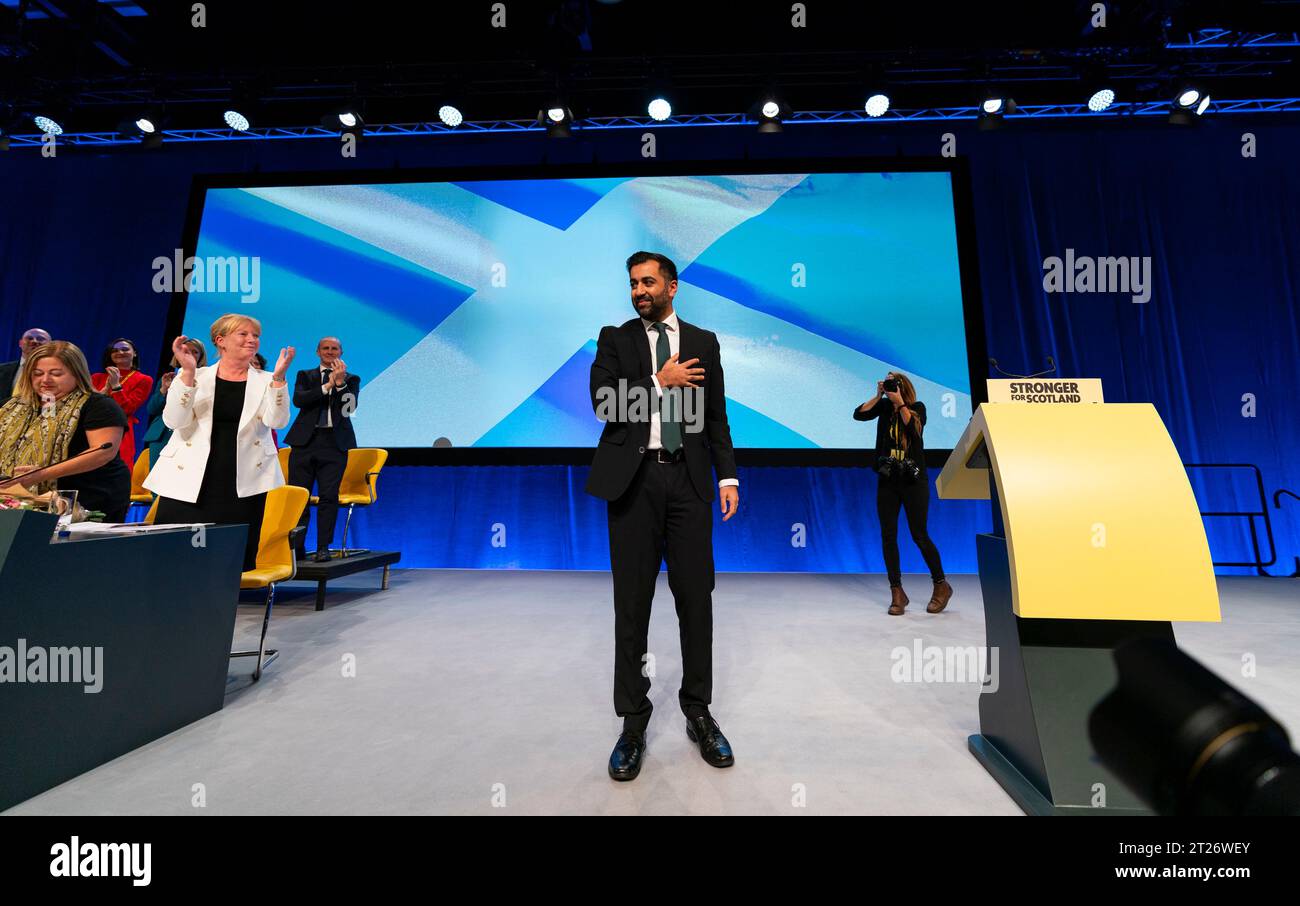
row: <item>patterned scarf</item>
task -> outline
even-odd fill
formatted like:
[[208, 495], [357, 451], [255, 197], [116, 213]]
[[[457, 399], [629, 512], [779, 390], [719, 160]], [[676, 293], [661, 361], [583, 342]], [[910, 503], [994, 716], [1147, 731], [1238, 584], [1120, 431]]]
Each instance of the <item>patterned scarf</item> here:
[[[91, 395], [77, 388], [55, 403], [35, 407], [17, 398], [13, 398], [0, 407], [0, 474], [13, 475], [16, 467], [25, 465], [40, 468], [58, 463], [68, 458], [69, 446], [79, 422], [82, 408]], [[52, 479], [39, 485], [34, 493], [40, 494], [54, 488], [56, 480]]]

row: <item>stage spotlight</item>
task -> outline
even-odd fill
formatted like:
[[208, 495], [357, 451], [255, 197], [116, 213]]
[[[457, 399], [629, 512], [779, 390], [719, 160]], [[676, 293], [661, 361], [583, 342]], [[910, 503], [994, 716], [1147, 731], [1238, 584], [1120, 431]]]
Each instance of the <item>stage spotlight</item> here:
[[573, 119], [572, 111], [561, 102], [551, 104], [545, 109], [539, 112], [537, 120], [539, 124], [545, 126], [548, 136], [552, 138], [570, 138]]
[[649, 102], [647, 106], [647, 112], [651, 119], [661, 122], [666, 120], [672, 115], [672, 108], [670, 102], [666, 99], [662, 97], [656, 97]]
[[761, 134], [774, 134], [783, 132], [782, 118], [790, 113], [789, 108], [774, 96], [768, 96], [760, 101], [753, 110], [758, 123], [757, 131]]
[[1097, 60], [1082, 65], [1079, 71], [1082, 93], [1087, 99], [1087, 107], [1092, 112], [1103, 112], [1112, 106], [1117, 98], [1114, 84], [1109, 75], [1108, 68], [1104, 61]]
[[343, 106], [330, 110], [321, 117], [320, 122], [323, 128], [331, 130], [336, 130], [341, 134], [347, 134], [360, 135], [364, 127], [365, 122], [358, 104], [350, 103]]
[[1088, 107], [1091, 112], [1101, 112], [1109, 108], [1115, 102], [1115, 93], [1112, 88], [1104, 87], [1093, 91], [1088, 101]]
[[139, 140], [142, 146], [149, 148], [155, 148], [161, 146], [163, 139], [164, 119], [160, 110], [151, 109], [128, 117], [118, 123], [118, 133], [121, 138], [128, 140]]
[[1211, 102], [1210, 95], [1197, 86], [1187, 85], [1181, 88], [1174, 97], [1169, 117], [1169, 122], [1178, 125], [1192, 125], [1207, 110]]
[[33, 117], [33, 124], [44, 134], [57, 136], [62, 135], [64, 131], [62, 125], [52, 117], [44, 115], [37, 115]]
[[456, 106], [452, 104], [444, 104], [438, 108], [438, 117], [443, 124], [449, 127], [455, 127], [459, 125], [463, 122], [463, 115], [460, 109]]
[[865, 113], [870, 117], [874, 118], [882, 116], [889, 110], [890, 102], [888, 95], [881, 93], [875, 93], [868, 97], [864, 106]]
[[992, 90], [983, 94], [979, 105], [978, 126], [981, 130], [990, 130], [1000, 128], [1006, 115], [1015, 111], [1016, 107], [1014, 99], [1007, 97], [999, 92]]
[[228, 127], [233, 130], [239, 132], [246, 132], [251, 126], [249, 119], [243, 114], [230, 108], [223, 113], [223, 118]]

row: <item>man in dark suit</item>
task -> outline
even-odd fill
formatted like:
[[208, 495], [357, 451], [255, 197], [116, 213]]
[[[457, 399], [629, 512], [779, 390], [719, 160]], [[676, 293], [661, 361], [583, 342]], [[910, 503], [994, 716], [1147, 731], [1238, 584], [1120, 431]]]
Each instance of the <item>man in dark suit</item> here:
[[[632, 780], [638, 775], [645, 749], [645, 734], [652, 709], [645, 666], [651, 603], [661, 560], [666, 560], [679, 623], [683, 663], [679, 703], [687, 719], [687, 733], [710, 765], [723, 768], [735, 763], [731, 748], [708, 710], [712, 697], [712, 591], [714, 587], [711, 502], [717, 497], [724, 522], [736, 513], [739, 498], [734, 455], [726, 413], [722, 367], [717, 335], [678, 319], [672, 305], [678, 281], [675, 263], [659, 253], [637, 252], [627, 260], [632, 303], [639, 316], [617, 327], [602, 327], [589, 379], [596, 415], [606, 421], [590, 470], [586, 491], [606, 500], [615, 614], [614, 708], [625, 724], [609, 761], [609, 775], [616, 780]], [[713, 488], [713, 470], [719, 479], [716, 495]]]
[[[348, 451], [356, 447], [355, 432], [350, 421], [359, 397], [360, 378], [347, 372], [338, 338], [325, 336], [317, 345], [320, 368], [300, 370], [296, 379], [293, 402], [300, 411], [284, 440], [292, 449], [289, 460], [288, 484], [311, 489], [314, 481], [318, 489], [316, 562], [328, 562], [337, 520], [339, 487], [346, 467]], [[306, 526], [310, 512], [305, 508], [299, 524]]]
[[19, 342], [20, 359], [10, 362], [0, 363], [0, 405], [11, 398], [18, 374], [24, 362], [30, 353], [40, 346], [51, 341], [51, 335], [46, 331], [39, 328], [31, 328], [24, 333]]

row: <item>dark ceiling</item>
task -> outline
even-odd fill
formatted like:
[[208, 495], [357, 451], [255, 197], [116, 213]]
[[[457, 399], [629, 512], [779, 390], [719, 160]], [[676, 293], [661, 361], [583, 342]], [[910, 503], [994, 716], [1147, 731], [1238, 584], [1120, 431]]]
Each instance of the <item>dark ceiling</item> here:
[[[859, 108], [866, 86], [886, 83], [897, 107], [969, 105], [985, 83], [1000, 84], [1021, 103], [1079, 102], [1090, 66], [1105, 65], [1127, 100], [1152, 100], [1169, 94], [1180, 77], [1206, 80], [1218, 98], [1264, 98], [1296, 95], [1300, 0], [1244, 0], [1240, 2], [1107, 2], [1105, 28], [1092, 28], [1094, 3], [1054, 0], [1025, 4], [971, 3], [897, 3], [808, 1], [805, 26], [794, 27], [790, 1], [725, 3], [631, 0], [507, 0], [504, 27], [494, 27], [492, 2], [331, 4], [299, 1], [207, 2], [204, 27], [194, 27], [190, 0], [0, 0], [0, 105], [0, 117], [13, 124], [40, 108], [56, 109], [74, 131], [107, 129], [145, 104], [164, 105], [169, 128], [215, 126], [231, 102], [249, 106], [258, 125], [311, 125], [331, 106], [358, 98], [370, 123], [429, 121], [444, 98], [455, 96], [469, 120], [533, 117], [551, 91], [562, 91], [577, 116], [643, 115], [648, 91], [662, 84], [680, 113], [722, 113], [746, 110], [768, 87], [780, 91], [793, 109], [827, 110]], [[1232, 30], [1220, 47], [1178, 47], [1206, 27]], [[1291, 39], [1261, 41], [1269, 33]]]

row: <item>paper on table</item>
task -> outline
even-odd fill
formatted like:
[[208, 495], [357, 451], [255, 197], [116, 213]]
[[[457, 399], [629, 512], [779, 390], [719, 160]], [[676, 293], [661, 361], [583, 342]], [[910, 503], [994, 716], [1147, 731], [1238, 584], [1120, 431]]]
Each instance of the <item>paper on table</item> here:
[[98, 535], [131, 534], [166, 531], [189, 530], [197, 525], [211, 526], [215, 523], [150, 524], [138, 523], [124, 523], [126, 524], [85, 522], [71, 524], [68, 529], [72, 535]]

